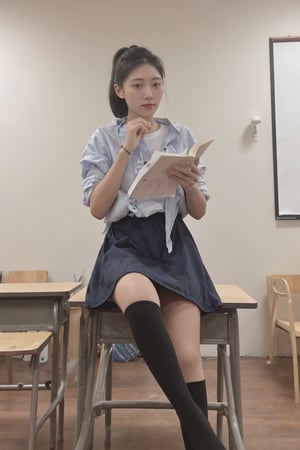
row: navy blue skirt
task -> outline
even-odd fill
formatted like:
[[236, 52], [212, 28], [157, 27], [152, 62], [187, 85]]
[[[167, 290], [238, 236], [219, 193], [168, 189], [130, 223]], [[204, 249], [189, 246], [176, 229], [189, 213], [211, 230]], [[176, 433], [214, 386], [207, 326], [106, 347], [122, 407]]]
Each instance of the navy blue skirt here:
[[143, 274], [153, 281], [156, 286], [164, 287], [180, 295], [199, 306], [202, 313], [215, 312], [222, 304], [211, 279], [205, 267], [193, 238], [182, 218], [179, 214], [174, 224], [171, 235], [173, 246], [172, 252], [168, 253], [165, 242], [165, 215], [161, 212], [146, 218], [140, 218], [128, 216], [112, 224], [105, 238], [100, 250], [88, 285], [86, 299], [86, 306], [90, 308], [106, 307], [119, 278], [128, 273], [135, 272]]

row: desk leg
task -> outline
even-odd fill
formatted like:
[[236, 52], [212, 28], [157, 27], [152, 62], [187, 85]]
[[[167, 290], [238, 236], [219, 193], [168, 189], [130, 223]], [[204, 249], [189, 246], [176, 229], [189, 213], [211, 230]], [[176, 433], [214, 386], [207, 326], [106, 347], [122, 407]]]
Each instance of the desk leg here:
[[81, 378], [80, 383], [78, 386], [79, 390], [83, 387], [82, 383], [85, 382], [84, 389], [81, 389], [85, 392], [84, 399], [81, 394], [78, 404], [75, 450], [86, 450], [92, 448], [93, 433], [94, 427], [95, 411], [93, 407], [93, 397], [95, 374], [97, 355], [97, 319], [96, 315], [89, 311], [88, 315], [89, 317], [87, 321], [88, 327], [88, 339], [85, 338], [85, 340], [88, 350], [84, 356], [81, 348], [80, 355], [84, 359], [78, 363], [83, 364], [88, 369], [84, 372], [86, 373], [80, 372]]
[[[218, 350], [217, 357], [217, 401], [218, 403], [222, 403], [224, 399], [224, 377], [220, 353]], [[217, 436], [218, 436], [220, 440], [222, 440], [223, 426], [223, 412], [218, 410], [217, 413]]]
[[[53, 330], [53, 337], [52, 360], [51, 387], [51, 404], [54, 404], [57, 396], [58, 385], [59, 361], [59, 348], [60, 332], [60, 328], [58, 324], [59, 316], [58, 310], [59, 306], [57, 302], [54, 304], [53, 317], [53, 321], [54, 325]], [[50, 416], [50, 449], [55, 449], [56, 445], [56, 423], [57, 417], [56, 408], [54, 408]]]
[[81, 429], [84, 411], [84, 404], [86, 395], [87, 379], [87, 374], [90, 361], [92, 343], [91, 326], [91, 314], [87, 309], [83, 307], [81, 313], [80, 321], [79, 344], [79, 356], [78, 369], [77, 408], [77, 412], [75, 430], [75, 443], [74, 447], [76, 446], [80, 433]]
[[240, 431], [239, 423], [235, 409], [235, 402], [233, 389], [232, 382], [232, 376], [230, 364], [228, 356], [226, 350], [226, 345], [218, 345], [218, 352], [222, 361], [223, 370], [226, 387], [227, 397], [228, 410], [227, 412], [228, 416], [229, 430], [229, 448], [235, 450], [245, 450], [245, 449]]
[[236, 310], [229, 312], [229, 327], [230, 349], [230, 362], [232, 379], [232, 383], [234, 395], [236, 413], [239, 424], [240, 433], [243, 438], [243, 431], [242, 408], [241, 389], [240, 366], [240, 356], [239, 335], [239, 331], [238, 314]]
[[67, 383], [67, 361], [68, 353], [69, 333], [69, 305], [66, 304], [66, 308], [68, 308], [65, 312], [66, 312], [66, 319], [64, 323], [62, 328], [63, 332], [63, 341], [62, 360], [62, 364], [61, 385], [59, 391], [60, 395], [59, 404], [59, 411], [58, 434], [58, 440], [62, 442], [64, 435], [64, 421], [65, 391]]

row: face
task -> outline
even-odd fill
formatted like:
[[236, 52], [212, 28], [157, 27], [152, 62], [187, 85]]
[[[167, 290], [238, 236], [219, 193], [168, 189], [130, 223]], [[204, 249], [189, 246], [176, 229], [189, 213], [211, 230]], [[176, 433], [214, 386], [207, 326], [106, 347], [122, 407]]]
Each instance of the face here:
[[128, 106], [128, 121], [137, 117], [141, 117], [147, 120], [151, 120], [159, 106], [162, 97], [164, 92], [164, 87], [162, 78], [156, 68], [148, 64], [143, 64], [132, 71], [124, 82], [122, 87], [115, 85], [115, 91], [120, 98], [124, 98]]

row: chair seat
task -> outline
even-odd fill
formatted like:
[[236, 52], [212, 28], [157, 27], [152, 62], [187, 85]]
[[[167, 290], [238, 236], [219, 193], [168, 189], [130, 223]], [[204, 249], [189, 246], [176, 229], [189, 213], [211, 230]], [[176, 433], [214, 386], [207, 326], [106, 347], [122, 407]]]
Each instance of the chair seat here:
[[[276, 322], [276, 326], [282, 329], [287, 332], [290, 332], [290, 322], [286, 320], [277, 319]], [[296, 321], [294, 322], [295, 330], [295, 335], [296, 337], [300, 337], [300, 321]]]
[[27, 331], [23, 332], [0, 332], [0, 355], [11, 355], [38, 354], [47, 344], [52, 336], [52, 332], [42, 331]]
[[[16, 331], [14, 332], [0, 332], [0, 356], [11, 357], [15, 355], [21, 355], [28, 354], [32, 355], [32, 384], [28, 386], [31, 388], [31, 403], [29, 419], [29, 425], [28, 430], [29, 434], [28, 441], [28, 450], [37, 450], [36, 444], [37, 434], [45, 420], [43, 415], [38, 421], [37, 419], [38, 401], [39, 379], [39, 373], [40, 353], [47, 345], [53, 334], [52, 332], [44, 331]], [[0, 390], [19, 389], [22, 384], [14, 385], [11, 384], [7, 385], [0, 385]]]

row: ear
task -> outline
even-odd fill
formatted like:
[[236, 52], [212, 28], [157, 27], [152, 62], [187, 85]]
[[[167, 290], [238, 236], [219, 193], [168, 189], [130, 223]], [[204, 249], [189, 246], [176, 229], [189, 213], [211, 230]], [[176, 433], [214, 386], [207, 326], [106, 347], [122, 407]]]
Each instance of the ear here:
[[119, 85], [115, 83], [114, 85], [114, 89], [116, 94], [119, 98], [124, 99], [124, 94], [123, 90]]

